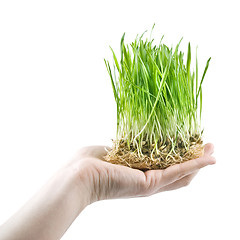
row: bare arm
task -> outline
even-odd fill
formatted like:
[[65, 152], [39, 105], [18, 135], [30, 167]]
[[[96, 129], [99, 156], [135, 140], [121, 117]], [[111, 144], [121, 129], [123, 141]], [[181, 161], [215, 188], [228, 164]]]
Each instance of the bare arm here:
[[90, 203], [88, 191], [82, 184], [76, 169], [72, 169], [69, 167], [61, 170], [28, 202], [13, 216], [3, 225], [0, 228], [0, 240], [14, 240], [43, 239], [41, 240], [60, 239], [61, 237], [81, 211]]
[[144, 172], [126, 167], [114, 165], [103, 161], [101, 161], [106, 152], [104, 147], [100, 146], [87, 147], [78, 152], [72, 161], [71, 161], [51, 178], [48, 183], [24, 206], [4, 224], [0, 228], [0, 240], [39, 240], [53, 240], [60, 239], [71, 224], [86, 206], [96, 201], [104, 199], [133, 197], [142, 196], [147, 196], [164, 191], [173, 190], [188, 185], [199, 169], [211, 164], [215, 164], [215, 160], [211, 155], [213, 152], [213, 145], [208, 143], [205, 147], [205, 153], [203, 157], [170, 167], [165, 170], [152, 170]]

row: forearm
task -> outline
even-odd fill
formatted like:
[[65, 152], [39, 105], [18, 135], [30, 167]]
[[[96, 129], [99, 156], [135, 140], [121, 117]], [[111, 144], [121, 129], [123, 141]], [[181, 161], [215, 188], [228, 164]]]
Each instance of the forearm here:
[[36, 240], [40, 239], [43, 240], [60, 239], [64, 233], [79, 214], [90, 202], [89, 197], [88, 190], [85, 185], [81, 181], [81, 177], [78, 171], [70, 167], [66, 167], [55, 175], [29, 202], [22, 207], [19, 212], [12, 216], [5, 224], [0, 227], [0, 240], [28, 240], [32, 239]]

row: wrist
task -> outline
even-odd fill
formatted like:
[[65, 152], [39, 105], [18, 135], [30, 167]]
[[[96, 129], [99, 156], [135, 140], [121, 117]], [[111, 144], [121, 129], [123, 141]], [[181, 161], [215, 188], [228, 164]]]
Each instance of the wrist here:
[[73, 188], [75, 188], [75, 196], [81, 204], [82, 206], [81, 205], [82, 210], [89, 205], [94, 202], [93, 195], [93, 180], [91, 176], [90, 169], [90, 167], [88, 163], [89, 162], [84, 159], [80, 159], [82, 160], [75, 162], [71, 162], [70, 165], [65, 168], [64, 169], [64, 174], [65, 174], [67, 178], [69, 178], [72, 183]]

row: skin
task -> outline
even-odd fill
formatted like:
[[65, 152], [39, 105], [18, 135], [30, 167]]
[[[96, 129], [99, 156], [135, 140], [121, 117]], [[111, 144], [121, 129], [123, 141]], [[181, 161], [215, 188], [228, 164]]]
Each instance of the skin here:
[[163, 170], [151, 170], [144, 172], [119, 165], [115, 165], [102, 161], [106, 151], [106, 146], [93, 146], [82, 148], [64, 167], [60, 169], [38, 193], [4, 224], [0, 228], [0, 240], [26, 240], [31, 239], [40, 240], [53, 240], [60, 239], [71, 224], [77, 217], [85, 207], [97, 201], [118, 198], [143, 197], [165, 191], [174, 190], [188, 185], [200, 169], [209, 165], [215, 164], [215, 159], [212, 155], [213, 151], [213, 144], [206, 144], [204, 150], [204, 156], [184, 163], [175, 165]]

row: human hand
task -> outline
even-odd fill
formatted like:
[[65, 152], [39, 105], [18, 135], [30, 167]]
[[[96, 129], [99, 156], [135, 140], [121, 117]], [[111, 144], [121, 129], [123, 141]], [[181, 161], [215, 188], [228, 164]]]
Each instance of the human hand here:
[[189, 184], [200, 168], [215, 163], [215, 159], [211, 156], [213, 152], [213, 144], [206, 144], [204, 150], [204, 155], [197, 159], [169, 167], [164, 170], [150, 170], [145, 172], [123, 166], [112, 164], [102, 160], [106, 154], [106, 150], [104, 146], [96, 146], [86, 147], [80, 150], [72, 160], [67, 165], [60, 169], [38, 193], [3, 225], [0, 228], [0, 239], [11, 239], [15, 240], [30, 239], [60, 239], [74, 220], [86, 206], [96, 201], [105, 199], [135, 197], [142, 196], [148, 196], [159, 192], [177, 189]]
[[106, 154], [106, 147], [102, 146], [92, 146], [83, 148], [77, 153], [72, 162], [76, 167], [77, 164], [79, 171], [79, 175], [89, 191], [91, 203], [96, 201], [105, 199], [122, 198], [146, 196], [149, 196], [156, 193], [177, 189], [188, 185], [200, 169], [208, 165], [215, 164], [215, 159], [212, 155], [214, 148], [212, 144], [206, 144], [204, 148], [204, 154], [202, 157], [169, 167], [163, 170], [149, 170], [145, 172], [120, 165], [116, 165], [103, 161], [103, 158]]

